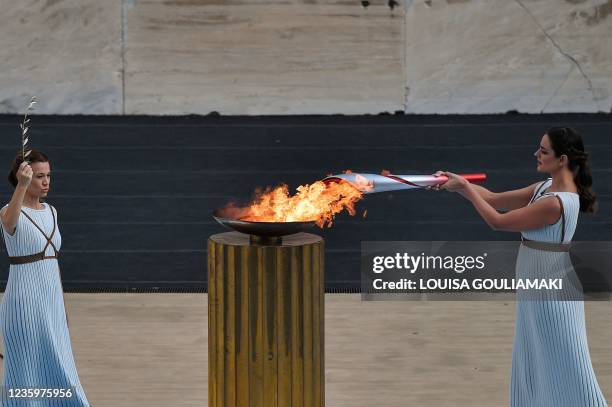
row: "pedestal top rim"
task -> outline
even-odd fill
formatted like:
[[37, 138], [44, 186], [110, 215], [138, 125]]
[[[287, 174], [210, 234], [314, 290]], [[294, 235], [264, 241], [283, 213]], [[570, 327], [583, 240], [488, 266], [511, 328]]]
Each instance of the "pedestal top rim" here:
[[290, 235], [282, 236], [282, 244], [278, 245], [268, 245], [252, 244], [250, 241], [250, 235], [234, 231], [228, 232], [211, 235], [209, 239], [214, 242], [220, 244], [236, 246], [248, 246], [271, 247], [287, 247], [307, 245], [318, 243], [323, 241], [323, 237], [315, 234], [302, 232]]

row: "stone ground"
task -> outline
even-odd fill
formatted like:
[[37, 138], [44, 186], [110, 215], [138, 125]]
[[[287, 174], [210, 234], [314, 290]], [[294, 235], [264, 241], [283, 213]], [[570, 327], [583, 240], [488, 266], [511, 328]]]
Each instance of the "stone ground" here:
[[[326, 294], [325, 334], [326, 405], [334, 407], [399, 407], [412, 406], [487, 407], [507, 405], [515, 303], [499, 301], [449, 302], [445, 301], [363, 302], [358, 294]], [[207, 406], [207, 296], [203, 294], [65, 294], [73, 348], [80, 376], [89, 399], [95, 407]], [[612, 393], [612, 349], [609, 339], [612, 335], [612, 302], [586, 302], [590, 351], [600, 385], [608, 398]]]

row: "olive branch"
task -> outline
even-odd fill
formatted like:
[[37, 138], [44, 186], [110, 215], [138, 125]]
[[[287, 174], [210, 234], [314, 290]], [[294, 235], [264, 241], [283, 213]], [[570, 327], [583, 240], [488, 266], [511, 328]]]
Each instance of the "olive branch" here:
[[27, 135], [28, 129], [29, 129], [28, 124], [30, 120], [27, 113], [34, 110], [34, 105], [37, 104], [37, 99], [34, 95], [30, 101], [25, 113], [23, 121], [20, 125], [22, 132], [21, 138], [22, 152], [22, 157], [23, 161], [26, 161], [26, 157], [30, 154], [32, 150], [25, 151], [29, 138]]

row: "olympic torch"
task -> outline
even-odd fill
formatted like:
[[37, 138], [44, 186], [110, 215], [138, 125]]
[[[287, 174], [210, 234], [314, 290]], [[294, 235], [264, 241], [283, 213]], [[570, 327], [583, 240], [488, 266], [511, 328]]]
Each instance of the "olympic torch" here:
[[[357, 173], [344, 173], [327, 177], [323, 181], [327, 183], [334, 182], [346, 181], [350, 183], [365, 194], [410, 189], [425, 188], [445, 183], [448, 179], [448, 176], [418, 175], [404, 175]], [[480, 183], [485, 181], [487, 177], [485, 173], [476, 173], [472, 174], [458, 174], [471, 183]]]

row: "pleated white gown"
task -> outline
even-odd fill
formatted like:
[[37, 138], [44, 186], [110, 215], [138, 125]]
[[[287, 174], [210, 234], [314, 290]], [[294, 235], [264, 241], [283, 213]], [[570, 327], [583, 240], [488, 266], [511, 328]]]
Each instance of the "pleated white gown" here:
[[[559, 297], [552, 297], [550, 291], [536, 294], [517, 292], [515, 333], [514, 337], [510, 392], [510, 407], [602, 407], [608, 405], [599, 387], [589, 353], [586, 333], [584, 303], [576, 293], [581, 290], [567, 252], [549, 252], [520, 246], [516, 269], [517, 278], [564, 278], [563, 286], [565, 292]], [[538, 193], [536, 200], [555, 194], [561, 198], [565, 214], [565, 242], [570, 242], [575, 232], [579, 210], [579, 195], [567, 192]], [[560, 219], [556, 224], [522, 232], [523, 237], [529, 240], [560, 243], [562, 223]], [[574, 281], [575, 292], [565, 290], [567, 282]], [[545, 191], [553, 181], [548, 179], [540, 190]]]
[[[1, 407], [23, 406], [34, 407], [52, 406], [81, 407], [90, 406], [79, 380], [73, 356], [67, 323], [58, 263], [57, 259], [46, 259], [26, 264], [10, 265], [9, 278], [0, 308], [0, 321], [4, 347], [3, 376], [4, 396], [0, 402]], [[4, 239], [9, 256], [24, 256], [41, 252], [48, 241], [25, 215], [21, 212], [15, 232], [12, 236], [2, 227]], [[22, 400], [7, 397], [9, 388], [40, 388], [61, 389], [72, 388], [73, 395], [71, 399], [51, 398], [42, 398]], [[51, 236], [53, 221], [52, 209], [57, 220], [57, 211], [46, 202], [42, 210], [21, 207], [34, 220], [47, 236]], [[61, 244], [61, 236], [57, 225], [51, 241], [59, 251]], [[54, 249], [49, 245], [46, 250], [46, 255], [54, 255]]]

